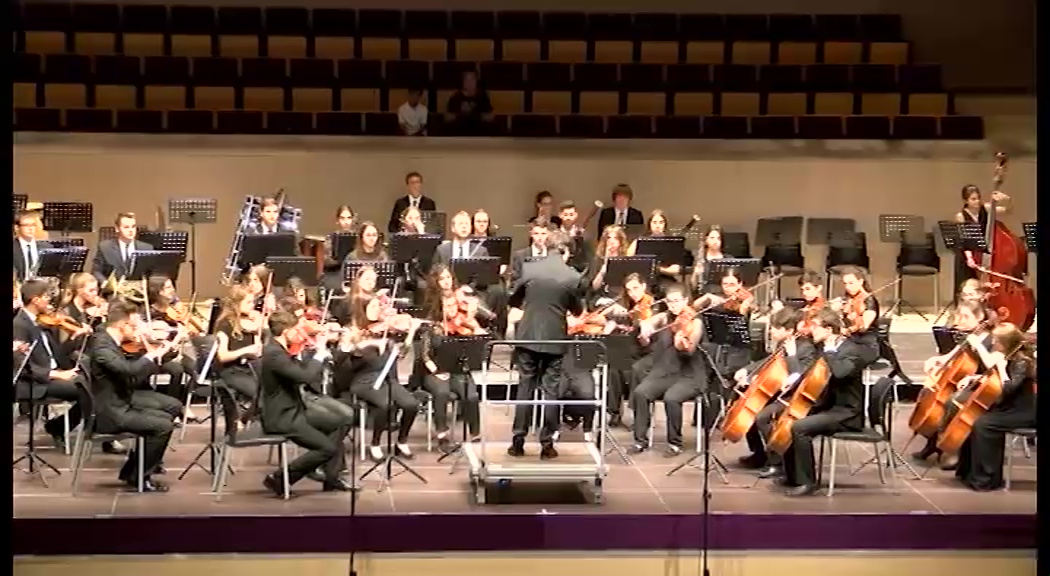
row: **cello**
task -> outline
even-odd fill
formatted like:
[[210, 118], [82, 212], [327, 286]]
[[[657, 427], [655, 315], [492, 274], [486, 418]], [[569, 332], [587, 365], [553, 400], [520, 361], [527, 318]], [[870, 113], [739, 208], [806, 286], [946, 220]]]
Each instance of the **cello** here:
[[981, 283], [988, 287], [987, 302], [990, 309], [996, 312], [1000, 320], [1013, 323], [1022, 331], [1027, 331], [1035, 320], [1035, 303], [1033, 291], [1023, 282], [1027, 271], [1027, 253], [1025, 244], [998, 218], [998, 196], [1003, 182], [1008, 159], [1005, 153], [996, 153], [997, 162], [994, 178], [994, 188], [988, 213], [988, 224], [985, 234], [987, 253], [982, 256], [982, 263], [977, 268], [981, 275]]
[[784, 351], [782, 346], [762, 364], [749, 378], [750, 382], [745, 391], [734, 390], [739, 395], [727, 412], [722, 424], [721, 429], [724, 438], [731, 443], [739, 442], [754, 424], [758, 414], [780, 390], [789, 373]]
[[824, 358], [819, 358], [806, 372], [795, 385], [795, 389], [787, 401], [782, 397], [777, 400], [785, 405], [785, 409], [775, 421], [767, 442], [767, 449], [777, 454], [784, 455], [792, 443], [792, 429], [795, 422], [806, 417], [815, 405], [819, 402], [825, 391], [831, 377], [830, 367]]
[[940, 369], [927, 376], [917, 400], [908, 424], [915, 434], [929, 438], [938, 432], [946, 410], [946, 405], [957, 391], [964, 379], [977, 373], [981, 366], [981, 361], [977, 350], [966, 340], [959, 344], [949, 353], [948, 358]]

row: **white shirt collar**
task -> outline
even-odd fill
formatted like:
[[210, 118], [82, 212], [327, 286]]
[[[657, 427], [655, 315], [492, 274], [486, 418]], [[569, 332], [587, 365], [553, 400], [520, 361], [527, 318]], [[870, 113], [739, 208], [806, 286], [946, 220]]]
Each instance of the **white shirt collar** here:
[[35, 246], [36, 239], [28, 240], [27, 240], [21, 237], [18, 238], [18, 239], [24, 249], [26, 247], [31, 247]]

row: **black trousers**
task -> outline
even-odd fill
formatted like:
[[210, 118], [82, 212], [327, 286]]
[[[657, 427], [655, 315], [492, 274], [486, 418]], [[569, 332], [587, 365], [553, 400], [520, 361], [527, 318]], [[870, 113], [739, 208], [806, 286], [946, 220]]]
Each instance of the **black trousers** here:
[[132, 407], [142, 409], [151, 410], [164, 413], [173, 420], [182, 416], [184, 409], [184, 405], [182, 401], [173, 397], [154, 390], [137, 390], [132, 392], [131, 401]]
[[[171, 438], [174, 427], [171, 415], [166, 412], [152, 408], [138, 407], [133, 404], [120, 411], [109, 412], [99, 420], [99, 431], [105, 433], [129, 433], [143, 436], [144, 440], [143, 463], [146, 477], [153, 473], [160, 465]], [[131, 483], [137, 476], [138, 455], [136, 451], [137, 447], [133, 445], [127, 460], [119, 472], [119, 479]]]
[[160, 391], [184, 403], [187, 396], [187, 390], [191, 387], [193, 382], [196, 378], [196, 370], [195, 363], [185, 357], [180, 359], [167, 362], [160, 366], [160, 372], [170, 376], [169, 384], [165, 387], [161, 387]]
[[387, 430], [389, 423], [393, 421], [399, 409], [401, 413], [401, 419], [396, 443], [406, 443], [410, 432], [419, 410], [419, 402], [415, 395], [398, 382], [388, 378], [378, 390], [373, 387], [374, 381], [366, 379], [359, 379], [352, 384], [348, 394], [343, 397], [348, 403], [353, 395], [373, 408], [370, 412], [373, 419], [371, 446], [380, 446], [382, 433]]
[[459, 401], [468, 432], [473, 437], [478, 435], [480, 431], [479, 396], [477, 387], [471, 374], [452, 374], [444, 379], [432, 374], [424, 376], [423, 383], [424, 389], [432, 395], [434, 427], [439, 434], [449, 432], [449, 419], [448, 414], [450, 402], [454, 399]]
[[306, 402], [305, 416], [293, 423], [291, 430], [284, 432], [293, 443], [308, 450], [289, 464], [289, 485], [293, 485], [311, 472], [324, 465], [325, 482], [336, 482], [345, 466], [345, 452], [343, 442], [353, 425], [353, 419], [340, 410], [334, 410], [326, 402], [316, 400]]
[[766, 442], [769, 437], [776, 419], [783, 411], [785, 406], [775, 398], [758, 413], [754, 424], [748, 431], [745, 437], [749, 448], [753, 453], [764, 458], [767, 465], [778, 466], [782, 464], [782, 458], [779, 454], [766, 450]]
[[[536, 390], [541, 390], [543, 399], [552, 400], [558, 399], [561, 387], [563, 355], [537, 352], [521, 347], [517, 348], [520, 377], [516, 396], [517, 400], [532, 400]], [[560, 406], [553, 404], [542, 406], [542, 424], [539, 436], [540, 444], [553, 445], [553, 437], [560, 425]], [[512, 442], [516, 445], [523, 444], [531, 426], [534, 405], [517, 405], [515, 409]]]
[[507, 304], [509, 296], [505, 287], [501, 284], [494, 284], [479, 289], [481, 298], [486, 308], [494, 313], [496, 316], [492, 323], [492, 330], [489, 330], [496, 335], [497, 339], [501, 338], [506, 333], [507, 327], [508, 308]]
[[669, 445], [679, 447], [683, 445], [682, 427], [683, 423], [683, 403], [696, 399], [702, 392], [695, 378], [686, 377], [676, 373], [650, 372], [637, 386], [632, 393], [630, 403], [634, 413], [633, 429], [635, 442], [641, 446], [647, 446], [649, 439], [648, 433], [651, 421], [653, 403], [663, 400], [667, 424], [667, 441]]
[[816, 466], [813, 445], [814, 438], [818, 436], [825, 436], [849, 429], [842, 423], [852, 415], [843, 412], [839, 409], [834, 408], [826, 412], [812, 414], [794, 423], [792, 427], [792, 444], [784, 455], [784, 465], [785, 477], [789, 485], [797, 486], [808, 485], [815, 485], [817, 481]]
[[[76, 384], [77, 380], [82, 381], [82, 376], [78, 375], [75, 379], [67, 380], [51, 379], [48, 383], [43, 398], [34, 400], [34, 406], [43, 405], [44, 401], [53, 399], [73, 403], [68, 411], [69, 429], [73, 430], [81, 423], [82, 413], [79, 403], [79, 395]], [[64, 417], [60, 416], [49, 420], [45, 424], [45, 431], [54, 438], [62, 437], [65, 431]]]
[[975, 421], [970, 435], [961, 448], [956, 475], [965, 485], [976, 490], [995, 490], [1001, 488], [1004, 484], [1005, 438], [1007, 433], [1018, 428], [1033, 428], [1037, 425], [1035, 412], [1000, 412], [992, 410], [982, 415]]
[[[586, 369], [569, 369], [564, 372], [559, 397], [563, 399], [580, 400], [594, 400], [596, 396], [596, 384], [592, 370]], [[564, 407], [564, 414], [570, 418], [582, 421], [582, 428], [584, 432], [593, 432], [596, 406], [590, 405], [569, 405]]]
[[[219, 379], [223, 385], [234, 393], [232, 398], [224, 393], [218, 395], [223, 405], [223, 409], [229, 413], [241, 413], [241, 422], [248, 422], [253, 420], [257, 414], [256, 400], [258, 396], [259, 386], [257, 376], [246, 366], [238, 366], [222, 370], [219, 374]], [[250, 408], [245, 411], [239, 410], [233, 403], [238, 401], [250, 404]]]
[[613, 415], [620, 415], [624, 402], [627, 401], [637, 382], [634, 378], [632, 370], [612, 370], [610, 369], [608, 373], [608, 384], [606, 403], [606, 410]]

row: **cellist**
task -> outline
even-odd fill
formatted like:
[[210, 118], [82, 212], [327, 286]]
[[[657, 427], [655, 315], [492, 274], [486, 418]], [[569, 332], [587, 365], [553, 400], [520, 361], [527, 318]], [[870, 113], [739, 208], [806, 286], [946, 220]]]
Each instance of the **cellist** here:
[[813, 438], [842, 431], [863, 429], [864, 420], [864, 384], [861, 375], [865, 366], [864, 357], [870, 353], [865, 345], [843, 335], [844, 328], [842, 315], [825, 308], [812, 319], [812, 339], [821, 349], [820, 357], [827, 361], [830, 376], [823, 395], [806, 417], [794, 422], [792, 429], [792, 443], [784, 455], [784, 472], [783, 483], [788, 489], [787, 496], [803, 496], [815, 493], [819, 488], [816, 479], [816, 469], [813, 451]]
[[1003, 368], [1007, 376], [999, 400], [975, 420], [971, 432], [960, 451], [956, 476], [967, 486], [976, 491], [989, 491], [1001, 488], [1004, 484], [1003, 471], [1005, 452], [1005, 437], [1008, 432], [1021, 428], [1035, 428], [1037, 423], [1036, 382], [1036, 364], [1031, 341], [1014, 324], [1004, 323], [993, 329], [991, 336], [992, 342], [990, 358], [997, 367]]
[[[789, 308], [785, 308], [771, 314], [769, 334], [774, 346], [774, 352], [782, 349], [789, 373], [781, 393], [799, 378], [817, 358], [819, 352], [808, 337], [800, 337], [798, 330], [800, 323], [801, 312]], [[747, 431], [746, 438], [751, 454], [741, 457], [739, 461], [742, 466], [753, 469], [760, 469], [759, 478], [767, 478], [782, 475], [782, 456], [765, 449], [765, 440], [769, 435], [774, 421], [783, 409], [785, 404], [776, 401], [779, 395], [772, 399], [766, 407], [758, 413], [754, 425]], [[737, 371], [733, 378], [737, 383], [746, 384], [748, 376], [760, 368], [769, 359], [767, 357]]]
[[[980, 301], [970, 300], [960, 300], [954, 311], [954, 321], [952, 327], [956, 330], [968, 333], [981, 341], [983, 347], [988, 350], [992, 345], [992, 337], [987, 328], [990, 314]], [[945, 414], [938, 429], [937, 433], [949, 422], [956, 411], [956, 402], [963, 403], [972, 389], [966, 387], [957, 391], [945, 405]], [[932, 456], [942, 457], [937, 447], [937, 434], [933, 434], [928, 439], [924, 448], [912, 454], [913, 458], [919, 461], [925, 461]], [[933, 356], [925, 362], [924, 371], [928, 374], [933, 374], [939, 371], [948, 360], [951, 354]], [[940, 463], [943, 469], [954, 468], [957, 458], [953, 456], [944, 459]]]

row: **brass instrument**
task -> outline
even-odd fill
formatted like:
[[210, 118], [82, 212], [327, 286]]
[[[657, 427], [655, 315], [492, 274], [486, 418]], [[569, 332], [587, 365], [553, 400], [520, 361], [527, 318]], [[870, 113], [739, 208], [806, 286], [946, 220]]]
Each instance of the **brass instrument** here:
[[[247, 196], [240, 212], [231, 248], [225, 261], [221, 280], [224, 285], [229, 285], [241, 271], [238, 265], [238, 258], [241, 251], [244, 237], [252, 229], [259, 225], [263, 197]], [[299, 224], [302, 214], [302, 210], [286, 204], [284, 189], [280, 189], [275, 197], [280, 207], [278, 219], [278, 227], [282, 232], [299, 234]]]

